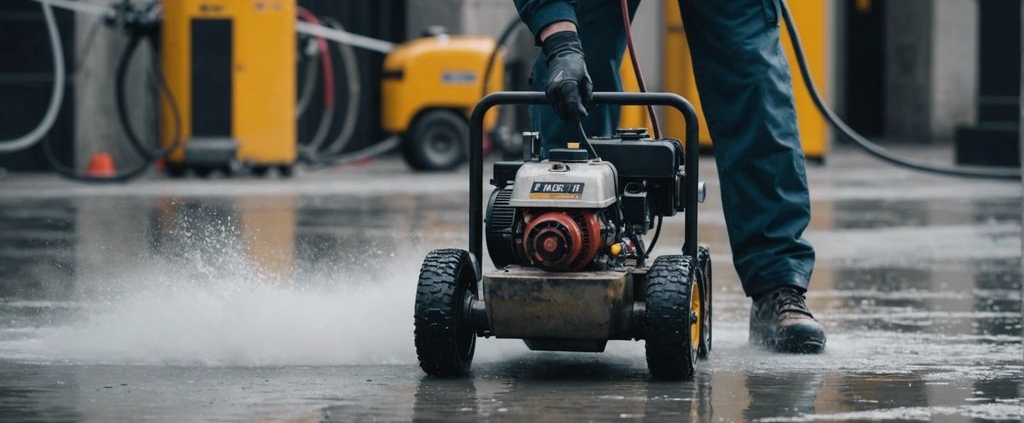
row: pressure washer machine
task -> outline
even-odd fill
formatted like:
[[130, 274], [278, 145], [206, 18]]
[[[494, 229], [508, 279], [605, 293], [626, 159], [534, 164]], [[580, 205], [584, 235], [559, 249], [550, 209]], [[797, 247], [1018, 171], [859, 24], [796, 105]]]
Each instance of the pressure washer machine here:
[[[614, 137], [586, 137], [580, 124], [580, 139], [566, 141], [567, 148], [552, 149], [543, 159], [538, 152], [542, 134], [528, 133], [522, 161], [494, 163], [486, 215], [483, 208], [483, 123], [486, 112], [493, 106], [507, 104], [545, 104], [544, 92], [497, 92], [484, 97], [471, 113], [469, 249], [438, 249], [427, 254], [420, 271], [415, 306], [415, 345], [421, 368], [431, 376], [455, 377], [467, 374], [474, 354], [476, 337], [521, 338], [531, 350], [602, 352], [609, 340], [645, 340], [648, 368], [654, 379], [692, 379], [698, 357], [707, 357], [712, 349], [711, 262], [709, 248], [697, 244], [697, 207], [705, 195], [704, 184], [698, 180], [698, 120], [692, 105], [681, 96], [667, 93], [594, 93], [596, 105], [669, 105], [681, 112], [687, 124], [685, 144], [673, 139], [651, 139], [644, 129], [619, 129]], [[683, 254], [650, 257], [661, 231], [661, 219], [684, 212]], [[480, 263], [484, 238], [495, 269], [484, 272]], [[644, 235], [654, 229], [651, 246], [645, 246]]]

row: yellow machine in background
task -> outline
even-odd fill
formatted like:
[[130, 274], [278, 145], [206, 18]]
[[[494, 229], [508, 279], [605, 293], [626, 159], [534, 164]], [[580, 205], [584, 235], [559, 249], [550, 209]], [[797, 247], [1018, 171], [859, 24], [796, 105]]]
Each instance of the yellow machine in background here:
[[[701, 118], [700, 140], [703, 147], [712, 147], [712, 141], [706, 125], [693, 74], [689, 48], [686, 40], [677, 1], [665, 1], [664, 54], [663, 59], [664, 91], [678, 93], [692, 102]], [[794, 54], [789, 43], [789, 34], [783, 30], [782, 40], [791, 64], [798, 122], [805, 155], [809, 159], [823, 161], [828, 150], [828, 127], [823, 117], [817, 112], [800, 75], [796, 70]], [[802, 23], [801, 28], [805, 53], [814, 78], [818, 87], [826, 87], [826, 30], [827, 2], [812, 1], [790, 3], [794, 20]], [[673, 112], [664, 113], [661, 120], [664, 136], [683, 140], [685, 133], [685, 124], [681, 115]], [[620, 127], [651, 127], [643, 109], [638, 107], [624, 108], [620, 120]], [[627, 55], [621, 71], [625, 91], [637, 91], [635, 80]]]
[[[436, 35], [417, 39], [398, 46], [385, 58], [382, 82], [382, 126], [385, 131], [402, 135], [402, 154], [412, 167], [419, 170], [444, 170], [453, 168], [464, 162], [469, 141], [468, 120], [470, 113], [484, 93], [483, 83], [489, 57], [495, 48], [495, 41], [488, 37]], [[492, 66], [486, 92], [502, 91], [504, 70], [503, 59], [499, 53]], [[496, 113], [493, 109], [485, 118], [485, 132], [496, 125]]]
[[[238, 163], [251, 167], [255, 173], [261, 174], [271, 167], [277, 167], [283, 176], [290, 175], [297, 156], [295, 111], [295, 32], [296, 10], [295, 0], [176, 0], [163, 2], [162, 67], [168, 86], [179, 104], [181, 115], [182, 145], [170, 154], [167, 160], [168, 171], [173, 176], [181, 176], [190, 167], [203, 177], [214, 169], [232, 170]], [[165, 106], [162, 111], [161, 144], [166, 149], [174, 143], [175, 128], [171, 111]]]

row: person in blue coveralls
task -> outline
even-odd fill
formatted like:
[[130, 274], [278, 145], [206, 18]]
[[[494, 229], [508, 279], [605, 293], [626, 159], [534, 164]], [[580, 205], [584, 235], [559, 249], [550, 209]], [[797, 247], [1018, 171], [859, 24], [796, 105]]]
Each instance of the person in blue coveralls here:
[[[689, 44], [697, 86], [714, 146], [726, 223], [735, 266], [745, 292], [753, 301], [750, 316], [750, 341], [782, 353], [821, 353], [827, 337], [807, 306], [804, 299], [814, 265], [815, 251], [802, 235], [810, 220], [810, 202], [794, 104], [790, 69], [780, 42], [779, 0], [678, 0]], [[533, 87], [546, 92], [550, 105], [531, 109], [534, 128], [541, 132], [543, 154], [577, 134], [575, 121], [581, 120], [588, 134], [611, 135], [618, 121], [619, 107], [607, 106], [588, 108], [593, 91], [622, 91], [619, 70], [626, 44], [619, 0], [513, 0], [523, 22], [529, 27], [542, 51], [534, 66]], [[627, 2], [631, 19], [639, 4], [639, 0]]]

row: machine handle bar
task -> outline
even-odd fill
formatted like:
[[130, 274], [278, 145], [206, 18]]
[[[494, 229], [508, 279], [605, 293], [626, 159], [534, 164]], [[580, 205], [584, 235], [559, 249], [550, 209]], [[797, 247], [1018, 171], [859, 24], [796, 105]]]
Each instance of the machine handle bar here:
[[[695, 257], [697, 252], [697, 242], [696, 235], [699, 144], [699, 122], [694, 108], [690, 102], [681, 96], [673, 93], [650, 93], [594, 92], [592, 103], [596, 105], [647, 105], [670, 106], [679, 111], [684, 117], [686, 129], [684, 144], [685, 150], [686, 191], [685, 230], [683, 253]], [[492, 92], [480, 100], [472, 112], [470, 122], [469, 164], [470, 168], [469, 235], [469, 251], [476, 259], [478, 281], [482, 276], [481, 262], [482, 258], [483, 212], [483, 121], [486, 114], [491, 108], [500, 105], [542, 105], [548, 102], [544, 92]]]

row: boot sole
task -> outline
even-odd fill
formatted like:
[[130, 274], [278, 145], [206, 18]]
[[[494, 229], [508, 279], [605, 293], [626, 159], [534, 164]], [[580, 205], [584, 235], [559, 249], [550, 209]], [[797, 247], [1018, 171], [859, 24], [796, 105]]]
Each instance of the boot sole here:
[[771, 351], [779, 353], [798, 354], [820, 354], [824, 352], [825, 346], [825, 340], [803, 334], [794, 333], [787, 339], [783, 339], [785, 334], [756, 334], [752, 332], [749, 341], [751, 345], [767, 349]]
[[817, 340], [805, 340], [797, 342], [790, 340], [791, 341], [778, 343], [774, 349], [778, 352], [796, 354], [820, 354], [824, 352], [825, 347], [825, 343]]

